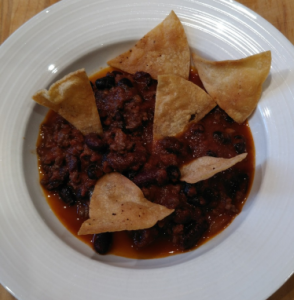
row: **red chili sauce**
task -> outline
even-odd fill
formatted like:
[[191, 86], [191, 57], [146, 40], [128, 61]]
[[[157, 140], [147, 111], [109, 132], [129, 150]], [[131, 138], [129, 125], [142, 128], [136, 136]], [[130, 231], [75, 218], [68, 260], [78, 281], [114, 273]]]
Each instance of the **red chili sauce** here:
[[[40, 134], [37, 144], [37, 150], [39, 157], [40, 181], [49, 204], [58, 218], [71, 233], [92, 247], [99, 241], [94, 235], [78, 236], [77, 233], [82, 223], [88, 218], [90, 197], [96, 182], [106, 173], [115, 171], [123, 174], [140, 187], [148, 200], [174, 209], [175, 212], [149, 229], [127, 232], [117, 232], [112, 234], [107, 253], [132, 258], [158, 258], [193, 250], [226, 228], [241, 211], [250, 191], [254, 176], [255, 156], [253, 139], [247, 122], [238, 125], [218, 106], [199, 122], [190, 126], [187, 130], [176, 138], [164, 138], [152, 151], [152, 131], [157, 81], [153, 80], [149, 74], [141, 72], [131, 75], [111, 68], [107, 68], [90, 77], [104, 132], [103, 138], [91, 133], [85, 137], [76, 129], [55, 112], [49, 111], [40, 128]], [[201, 156], [209, 156], [229, 158], [245, 152], [248, 153], [246, 159], [229, 169], [219, 173], [209, 179], [193, 184], [188, 184], [180, 181], [179, 167]], [[190, 80], [203, 88], [202, 84], [195, 70], [191, 69]]]

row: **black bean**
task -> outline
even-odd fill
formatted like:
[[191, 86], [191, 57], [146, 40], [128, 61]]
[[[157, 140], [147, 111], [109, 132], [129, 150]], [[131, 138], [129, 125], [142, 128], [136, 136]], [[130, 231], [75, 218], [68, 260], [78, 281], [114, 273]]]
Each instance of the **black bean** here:
[[96, 87], [98, 90], [109, 89], [115, 86], [115, 78], [111, 76], [107, 76], [96, 80], [95, 83]]
[[166, 137], [159, 141], [158, 146], [162, 149], [166, 150], [169, 153], [176, 153], [174, 154], [180, 153], [183, 149], [183, 145], [177, 138], [173, 137]]
[[87, 174], [90, 179], [95, 180], [100, 178], [103, 174], [103, 172], [98, 168], [96, 164], [91, 164], [87, 169]]
[[89, 133], [85, 138], [85, 142], [90, 149], [95, 150], [100, 150], [104, 148], [105, 146], [105, 144], [102, 139], [98, 135], [94, 133]]
[[87, 174], [89, 178], [94, 180], [97, 179], [96, 172], [97, 166], [95, 164], [91, 164], [87, 169]]
[[234, 148], [237, 154], [241, 154], [246, 152], [246, 146], [245, 142], [242, 142], [234, 144]]
[[95, 234], [93, 240], [93, 245], [96, 252], [100, 254], [106, 254], [110, 249], [112, 242], [112, 233], [108, 232], [105, 233]]
[[133, 242], [136, 248], [141, 248], [145, 247], [149, 245], [155, 241], [158, 235], [158, 230], [154, 227], [152, 227], [148, 229], [138, 230], [134, 231], [133, 236]]
[[156, 182], [156, 170], [149, 170], [147, 171], [143, 171], [139, 173], [135, 176], [134, 175], [133, 181], [135, 184], [141, 187], [143, 186], [147, 186], [151, 184]]
[[249, 182], [249, 178], [247, 174], [245, 173], [240, 173], [242, 174], [233, 175], [230, 179], [225, 181], [225, 188], [227, 193], [230, 198], [234, 199], [235, 196], [238, 191], [242, 192], [244, 195], [247, 191]]
[[175, 182], [176, 182], [180, 179], [181, 175], [179, 168], [176, 166], [168, 166], [166, 169], [167, 174], [170, 181]]
[[166, 170], [162, 169], [152, 169], [148, 170], [144, 170], [139, 173], [133, 178], [133, 182], [137, 185], [141, 187], [142, 186], [147, 186], [153, 183], [157, 183], [158, 185], [162, 185], [166, 183], [168, 180], [168, 176]]
[[228, 135], [224, 135], [221, 131], [217, 131], [213, 132], [213, 138], [218, 142], [224, 145], [230, 144], [231, 142], [231, 140], [229, 136]]
[[236, 135], [235, 137], [234, 135], [234, 139], [236, 143], [234, 145], [235, 150], [237, 154], [240, 154], [246, 152], [246, 140], [244, 136], [240, 135]]
[[63, 186], [59, 192], [59, 195], [63, 202], [71, 206], [75, 204], [76, 200], [75, 194], [73, 192], [70, 187], [65, 186], [64, 188]]
[[220, 141], [223, 142], [221, 141], [225, 138], [224, 137], [223, 133], [219, 131], [215, 131], [214, 133], [213, 131], [213, 138], [218, 141]]
[[118, 81], [118, 86], [123, 86], [121, 87], [125, 86], [129, 87], [133, 87], [133, 83], [127, 78], [122, 78], [122, 79]]

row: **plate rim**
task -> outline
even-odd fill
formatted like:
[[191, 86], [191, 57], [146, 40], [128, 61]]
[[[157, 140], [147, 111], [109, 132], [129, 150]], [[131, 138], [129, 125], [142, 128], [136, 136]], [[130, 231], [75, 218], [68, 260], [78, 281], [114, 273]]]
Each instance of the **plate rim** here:
[[[40, 13], [34, 17], [27, 23], [26, 23], [13, 34], [1, 45], [0, 50], [0, 60], [1, 58], [1, 53], [3, 48], [2, 47], [4, 44], [6, 48], [7, 47], [6, 45], [14, 42], [18, 35], [21, 35], [23, 30], [25, 30], [29, 26], [33, 27], [34, 24], [39, 22], [37, 21], [41, 19], [41, 22], [46, 10], [45, 10]], [[69, 0], [65, 0], [57, 3], [47, 9], [54, 13], [54, 10], [58, 10], [60, 5], [60, 8], [64, 6], [65, 8], [69, 3], [73, 3]], [[261, 17], [255, 13], [251, 12], [256, 16], [258, 16], [259, 21], [262, 20], [266, 22], [268, 27], [268, 25], [269, 25], [277, 31], [278, 30], [265, 20], [264, 19], [260, 19]], [[287, 40], [282, 42], [288, 43], [286, 42], [290, 43], [291, 47], [293, 47], [293, 46], [283, 35], [282, 37]], [[228, 4], [232, 2], [228, 3], [227, 1], [219, 1]], [[282, 34], [279, 32], [279, 38], [280, 40]], [[245, 7], [242, 4], [235, 2], [239, 5]], [[218, 1], [212, 0], [209, 2], [216, 2]], [[74, 3], [78, 3], [82, 1], [75, 1]], [[250, 11], [247, 7], [246, 9]], [[198, 2], [202, 2], [200, 1], [195, 1]], [[89, 3], [92, 1], [88, 1]]]

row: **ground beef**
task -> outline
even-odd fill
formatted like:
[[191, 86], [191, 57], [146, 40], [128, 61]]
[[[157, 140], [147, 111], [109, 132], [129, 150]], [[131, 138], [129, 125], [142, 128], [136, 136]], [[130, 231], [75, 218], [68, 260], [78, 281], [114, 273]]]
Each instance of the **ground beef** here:
[[[92, 86], [104, 132], [102, 137], [94, 133], [84, 136], [61, 117], [51, 112], [51, 118], [41, 126], [42, 139], [37, 149], [43, 174], [41, 184], [48, 190], [56, 192], [66, 205], [77, 207], [77, 217], [88, 219], [90, 197], [95, 184], [105, 173], [120, 172], [140, 187], [148, 200], [175, 210], [172, 214], [149, 229], [130, 232], [135, 248], [141, 248], [150, 245], [162, 236], [166, 237], [181, 249], [186, 250], [195, 246], [220, 215], [224, 215], [229, 220], [238, 213], [249, 186], [250, 180], [247, 170], [243, 165], [243, 170], [231, 168], [197, 184], [188, 184], [180, 181], [180, 166], [200, 156], [231, 157], [237, 154], [247, 152], [248, 143], [240, 125], [236, 123], [217, 107], [202, 120], [196, 124], [192, 124], [181, 136], [164, 138], [156, 144], [152, 144], [152, 135], [154, 111], [157, 82], [147, 73], [139, 72], [133, 75], [115, 71], [99, 79]], [[108, 251], [112, 238], [108, 235], [96, 235], [94, 239], [95, 249], [101, 253]]]

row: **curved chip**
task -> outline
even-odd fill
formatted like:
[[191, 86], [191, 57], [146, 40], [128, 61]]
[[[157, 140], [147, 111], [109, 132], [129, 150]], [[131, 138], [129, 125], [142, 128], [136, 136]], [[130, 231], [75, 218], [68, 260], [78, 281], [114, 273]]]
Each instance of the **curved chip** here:
[[176, 75], [160, 75], [158, 78], [158, 84], [156, 94], [156, 99], [153, 130], [153, 139], [158, 140], [168, 136], [175, 136], [184, 131], [189, 124], [198, 122], [200, 120], [216, 106], [216, 102], [202, 89], [195, 84]]
[[79, 130], [85, 135], [91, 133], [95, 133], [102, 135], [103, 131], [94, 96], [93, 91], [86, 73], [84, 69], [79, 70], [69, 74], [60, 80], [50, 86], [49, 90], [44, 89], [39, 91], [31, 97], [36, 101], [36, 102], [53, 110], [59, 114], [65, 119]]
[[271, 64], [271, 52], [269, 51], [247, 57], [243, 59], [235, 60], [219, 61], [215, 62], [205, 60], [195, 54], [192, 54], [193, 61], [199, 73], [200, 78], [206, 90], [223, 110], [233, 119], [239, 124], [245, 121], [252, 113], [256, 107], [262, 92], [262, 85], [269, 73]]
[[106, 232], [113, 232], [125, 230], [136, 230], [149, 228], [156, 224], [160, 220], [171, 214], [174, 210], [151, 202], [144, 198], [143, 192], [131, 181], [119, 173], [112, 173], [104, 175], [96, 184], [90, 202], [90, 209], [89, 214], [90, 218], [83, 223], [77, 235], [96, 234]]
[[207, 156], [201, 157], [180, 168], [181, 176], [180, 180], [191, 184], [196, 183], [200, 181], [205, 180], [220, 172], [225, 170], [231, 167], [246, 158], [247, 153], [243, 153], [229, 159], [223, 158], [219, 158]]
[[136, 45], [126, 52], [107, 62], [111, 66], [132, 74], [136, 73], [138, 71], [143, 71], [149, 73], [155, 80], [161, 74], [175, 74], [188, 80], [190, 68], [190, 50], [183, 26], [175, 13], [173, 11], [157, 26], [136, 43]]

